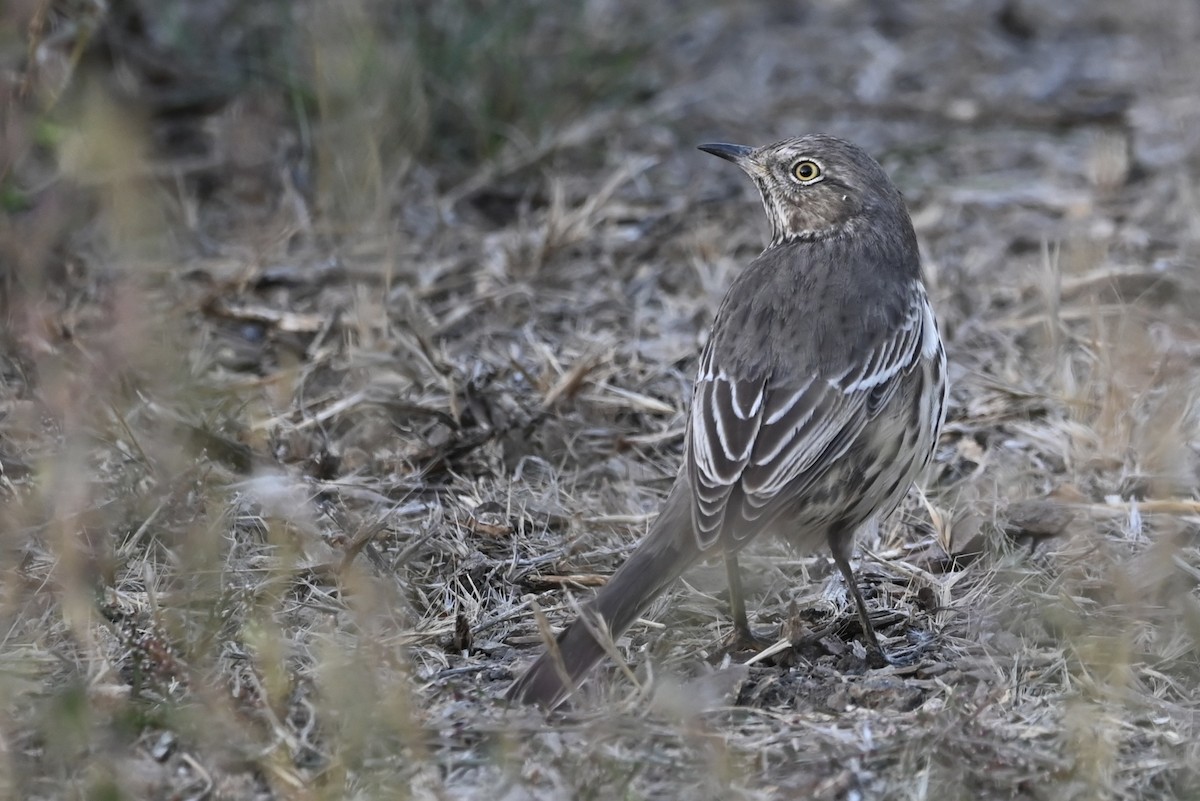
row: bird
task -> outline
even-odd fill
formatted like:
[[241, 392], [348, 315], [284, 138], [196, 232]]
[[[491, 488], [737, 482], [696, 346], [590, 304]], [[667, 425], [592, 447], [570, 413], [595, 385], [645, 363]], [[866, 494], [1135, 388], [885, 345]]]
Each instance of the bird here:
[[945, 419], [948, 391], [945, 350], [923, 276], [917, 238], [903, 198], [879, 163], [856, 144], [825, 134], [809, 134], [760, 147], [721, 143], [699, 145], [699, 149], [736, 164], [756, 183], [770, 226], [770, 243], [733, 280], [719, 306], [699, 359], [687, 420], [683, 464], [648, 534], [570, 625], [506, 691], [509, 701], [553, 708], [561, 704], [608, 651], [611, 643], [692, 564], [720, 555], [725, 560], [734, 633], [737, 640], [754, 641], [747, 617], [737, 554], [746, 543], [764, 534], [778, 536], [805, 553], [827, 545], [854, 601], [868, 652], [890, 661], [880, 645], [850, 564], [856, 532], [887, 519], [931, 460]]

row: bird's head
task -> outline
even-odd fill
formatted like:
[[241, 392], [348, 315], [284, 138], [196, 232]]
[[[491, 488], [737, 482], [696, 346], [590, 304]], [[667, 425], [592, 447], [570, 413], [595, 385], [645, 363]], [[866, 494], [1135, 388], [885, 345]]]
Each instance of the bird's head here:
[[816, 240], [840, 235], [862, 223], [892, 225], [897, 219], [907, 223], [907, 215], [902, 198], [878, 163], [859, 147], [836, 137], [816, 134], [799, 137], [756, 148], [731, 144], [703, 144], [699, 149], [735, 163], [754, 179], [762, 195], [764, 206], [772, 228], [772, 246], [799, 240]]

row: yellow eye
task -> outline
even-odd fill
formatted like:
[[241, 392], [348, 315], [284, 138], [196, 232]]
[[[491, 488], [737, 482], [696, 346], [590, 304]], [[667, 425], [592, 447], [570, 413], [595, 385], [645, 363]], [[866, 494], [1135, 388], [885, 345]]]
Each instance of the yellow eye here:
[[822, 176], [821, 166], [814, 161], [807, 159], [802, 159], [795, 164], [792, 168], [792, 173], [796, 179], [802, 183], [806, 184], [814, 182]]

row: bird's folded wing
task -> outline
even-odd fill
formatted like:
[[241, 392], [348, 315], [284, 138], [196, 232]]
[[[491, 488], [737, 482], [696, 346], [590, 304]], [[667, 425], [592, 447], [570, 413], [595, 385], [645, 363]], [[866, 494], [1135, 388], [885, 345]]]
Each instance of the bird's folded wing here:
[[886, 336], [838, 373], [814, 369], [783, 381], [778, 376], [734, 377], [725, 372], [711, 346], [702, 354], [689, 425], [688, 464], [696, 501], [693, 513], [696, 533], [702, 550], [727, 535], [735, 541], [754, 534], [760, 526], [755, 524], [764, 514], [772, 514], [781, 499], [800, 499], [810, 486], [844, 455], [897, 390], [897, 378], [911, 370], [923, 355], [934, 324], [923, 289], [918, 288], [903, 316]]

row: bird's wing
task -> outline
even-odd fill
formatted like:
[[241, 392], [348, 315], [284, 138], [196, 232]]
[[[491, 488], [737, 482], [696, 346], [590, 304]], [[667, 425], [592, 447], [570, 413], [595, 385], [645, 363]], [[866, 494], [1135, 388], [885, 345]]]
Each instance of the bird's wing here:
[[897, 390], [897, 377], [910, 371], [927, 351], [930, 358], [937, 350], [936, 325], [923, 288], [918, 283], [899, 323], [889, 328], [888, 335], [861, 352], [840, 372], [814, 368], [787, 376], [733, 377], [721, 368], [721, 355], [710, 342], [701, 357], [689, 423], [688, 466], [696, 501], [693, 513], [696, 535], [703, 550], [727, 535], [735, 541], [753, 536], [760, 528], [763, 514], [773, 514], [780, 499], [801, 500], [806, 490], [846, 453]]

